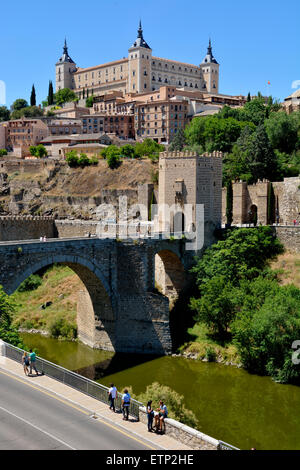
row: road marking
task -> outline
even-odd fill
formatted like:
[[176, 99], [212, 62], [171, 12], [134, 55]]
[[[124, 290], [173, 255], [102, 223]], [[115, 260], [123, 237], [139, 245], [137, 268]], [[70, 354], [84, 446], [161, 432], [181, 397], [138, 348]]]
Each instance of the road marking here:
[[40, 432], [44, 433], [46, 435], [51, 438], [68, 447], [72, 450], [76, 450], [76, 449], [65, 442], [37, 426], [28, 421], [23, 418], [19, 416], [0, 406], [0, 410], [1, 410], [23, 422], [32, 427]]
[[[90, 412], [88, 412], [71, 403], [56, 396], [34, 385], [30, 384], [22, 379], [19, 378], [15, 376], [0, 370], [0, 374], [6, 375], [7, 376], [32, 388], [58, 401], [66, 405], [75, 409], [80, 412], [90, 416]], [[156, 449], [145, 442], [140, 440], [135, 437], [116, 427], [97, 417], [97, 421], [101, 422], [106, 425], [125, 435], [125, 436], [134, 440], [147, 447], [152, 450], [156, 450]]]

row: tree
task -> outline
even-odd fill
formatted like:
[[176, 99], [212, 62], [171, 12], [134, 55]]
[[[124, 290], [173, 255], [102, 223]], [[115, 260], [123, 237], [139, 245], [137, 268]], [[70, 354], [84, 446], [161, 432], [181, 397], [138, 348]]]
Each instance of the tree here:
[[30, 100], [30, 105], [32, 106], [36, 106], [36, 94], [34, 85], [33, 83], [32, 88]]
[[273, 148], [285, 153], [291, 153], [295, 151], [298, 140], [299, 123], [296, 115], [294, 114], [288, 115], [284, 112], [278, 112], [276, 113], [271, 113], [270, 117], [265, 122], [265, 126], [266, 130], [270, 143]]
[[300, 383], [300, 371], [299, 366], [293, 364], [292, 359], [293, 350], [292, 343], [300, 338], [300, 290], [292, 285], [281, 287], [277, 286], [277, 290], [265, 291], [261, 305], [258, 308], [245, 312], [236, 319], [232, 326], [235, 340], [243, 365], [252, 372], [260, 374], [267, 374], [272, 376], [276, 380], [282, 382], [289, 382]]
[[74, 149], [66, 154], [66, 160], [69, 166], [72, 167], [77, 167], [78, 165], [78, 156], [76, 151]]
[[118, 167], [120, 165], [121, 161], [120, 154], [120, 150], [118, 147], [111, 145], [106, 150], [106, 158], [109, 168], [114, 169]]
[[78, 100], [77, 96], [73, 91], [68, 88], [64, 88], [55, 93], [55, 103], [59, 106], [65, 103], [69, 102], [73, 102]]
[[158, 406], [161, 399], [167, 405], [168, 411], [168, 415], [169, 417], [179, 421], [182, 423], [195, 428], [198, 423], [197, 419], [193, 412], [187, 409], [184, 404], [184, 397], [179, 394], [167, 386], [155, 382], [150, 385], [148, 385], [145, 392], [138, 395], [137, 399], [142, 403], [146, 403], [150, 400], [152, 400], [153, 404]]
[[186, 145], [186, 141], [184, 131], [183, 129], [179, 129], [177, 133], [173, 138], [169, 147], [169, 150], [172, 151], [182, 151], [185, 145]]
[[248, 148], [249, 169], [255, 183], [257, 181], [260, 179], [264, 179], [266, 178], [273, 181], [275, 180], [278, 172], [278, 165], [277, 161], [276, 156], [272, 148], [267, 134], [263, 123], [257, 127], [255, 133], [251, 137]]
[[205, 323], [213, 332], [217, 334], [219, 338], [225, 338], [230, 324], [236, 315], [235, 305], [232, 300], [232, 295], [233, 287], [232, 283], [227, 280], [225, 276], [216, 276], [205, 283], [205, 289], [202, 290], [202, 295], [199, 299], [191, 298], [191, 308], [197, 312], [195, 319], [196, 321]]
[[47, 97], [48, 101], [48, 104], [49, 106], [54, 104], [54, 97], [53, 86], [52, 81], [49, 81], [48, 98]]
[[91, 96], [87, 98], [86, 101], [86, 107], [90, 107], [89, 108], [93, 107], [94, 99], [94, 98], [95, 97]]
[[11, 299], [7, 296], [3, 290], [2, 286], [0, 286], [0, 339], [11, 344], [20, 348], [25, 347], [20, 337], [17, 329], [12, 326], [12, 322], [11, 317], [14, 312], [15, 308], [13, 303]]
[[232, 182], [230, 179], [227, 183], [226, 190], [226, 217], [227, 225], [230, 227], [232, 223], [233, 219], [233, 191]]
[[0, 122], [8, 121], [10, 118], [10, 112], [7, 108], [6, 106], [0, 106]]
[[12, 105], [12, 110], [15, 111], [19, 111], [29, 106], [26, 100], [21, 98], [16, 100], [15, 100], [13, 104]]
[[41, 144], [37, 145], [39, 146], [30, 146], [29, 149], [30, 153], [32, 156], [36, 156], [38, 158], [42, 158], [48, 156], [46, 148]]
[[135, 154], [135, 150], [134, 146], [130, 145], [131, 144], [127, 144], [123, 146], [122, 146], [120, 150], [121, 150], [122, 157], [123, 156], [127, 158], [134, 158]]
[[250, 102], [251, 100], [251, 96], [250, 91], [247, 96], [247, 102]]
[[261, 98], [256, 98], [248, 102], [247, 102], [241, 111], [241, 118], [243, 121], [247, 121], [251, 122], [257, 126], [258, 125], [264, 122], [265, 119], [267, 114], [267, 108], [263, 99]]

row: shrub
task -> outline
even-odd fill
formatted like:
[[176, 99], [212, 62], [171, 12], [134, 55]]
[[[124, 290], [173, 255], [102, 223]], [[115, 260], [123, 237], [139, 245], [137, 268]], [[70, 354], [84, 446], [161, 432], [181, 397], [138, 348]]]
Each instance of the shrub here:
[[48, 327], [50, 333], [53, 338], [60, 338], [72, 339], [76, 338], [77, 334], [77, 329], [76, 325], [68, 322], [62, 317], [57, 317], [53, 319], [52, 319]]
[[149, 400], [153, 400], [153, 408], [159, 407], [159, 401], [163, 400], [166, 405], [168, 409], [168, 417], [172, 418], [192, 427], [196, 427], [198, 423], [197, 419], [193, 412], [185, 407], [184, 402], [184, 397], [173, 390], [169, 387], [155, 382], [147, 386], [146, 391], [138, 396], [138, 400], [146, 404]]
[[5, 149], [0, 149], [0, 157], [5, 156], [8, 154], [7, 150]]
[[22, 282], [18, 289], [19, 292], [31, 291], [36, 289], [42, 284], [42, 280], [40, 276], [36, 275], [32, 275]]
[[216, 353], [214, 349], [211, 347], [207, 347], [205, 353], [205, 357], [208, 361], [209, 362], [215, 362], [216, 360]]
[[76, 151], [74, 149], [66, 154], [66, 160], [69, 166], [72, 167], [77, 167], [78, 165], [78, 156]]

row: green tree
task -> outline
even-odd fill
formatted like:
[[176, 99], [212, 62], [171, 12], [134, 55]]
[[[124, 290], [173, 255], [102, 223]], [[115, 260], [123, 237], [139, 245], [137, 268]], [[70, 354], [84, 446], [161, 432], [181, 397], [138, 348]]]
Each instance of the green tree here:
[[122, 157], [123, 156], [127, 158], [134, 158], [135, 154], [135, 150], [134, 146], [130, 145], [131, 144], [127, 144], [123, 146], [122, 146], [120, 150], [121, 150]]
[[269, 118], [265, 122], [266, 131], [271, 145], [274, 149], [278, 149], [280, 152], [291, 153], [296, 150], [296, 146], [298, 141], [299, 123], [296, 114], [287, 115], [285, 112], [278, 112], [276, 113], [272, 113]]
[[32, 156], [36, 156], [38, 158], [42, 158], [47, 156], [48, 154], [46, 148], [41, 144], [40, 144], [36, 146], [30, 146], [29, 149], [30, 153]]
[[155, 382], [150, 385], [148, 385], [145, 392], [141, 394], [137, 397], [139, 401], [146, 404], [150, 400], [152, 400], [154, 408], [159, 407], [159, 401], [162, 399], [167, 406], [168, 410], [168, 416], [182, 423], [192, 427], [197, 427], [198, 422], [196, 417], [192, 411], [187, 409], [184, 404], [184, 397], [179, 394], [167, 386]]
[[54, 104], [54, 97], [53, 86], [52, 81], [49, 81], [48, 96], [47, 101], [48, 99], [48, 104], [49, 106]]
[[10, 112], [7, 108], [6, 106], [0, 106], [0, 122], [8, 121], [10, 118]]
[[6, 156], [8, 153], [6, 149], [0, 149], [0, 157]]
[[114, 169], [116, 168], [120, 165], [121, 161], [120, 154], [120, 149], [117, 147], [113, 145], [110, 145], [106, 150], [106, 158], [109, 168]]
[[227, 183], [226, 188], [226, 221], [228, 226], [230, 227], [232, 223], [233, 219], [233, 191], [232, 182], [230, 179]]
[[259, 179], [263, 179], [267, 178], [273, 181], [275, 180], [279, 170], [278, 167], [278, 163], [274, 152], [271, 145], [263, 123], [257, 127], [255, 132], [252, 136], [250, 140], [248, 150], [249, 168], [254, 182], [258, 181]]
[[73, 167], [77, 167], [79, 165], [78, 161], [79, 159], [76, 151], [74, 150], [69, 151], [71, 152], [66, 153], [66, 161], [69, 166], [75, 168]]
[[32, 88], [30, 99], [30, 105], [32, 106], [36, 106], [36, 94], [34, 85], [33, 83]]
[[205, 323], [210, 328], [217, 334], [219, 338], [225, 338], [230, 324], [234, 318], [236, 313], [235, 307], [232, 296], [233, 287], [232, 283], [227, 280], [225, 276], [215, 276], [205, 283], [205, 288], [201, 290], [202, 295], [199, 299], [193, 298], [191, 300], [191, 308], [197, 312], [195, 319], [196, 321]]
[[12, 110], [15, 111], [19, 111], [29, 106], [26, 100], [21, 98], [16, 100], [15, 100], [12, 105]]
[[250, 91], [247, 96], [247, 102], [250, 102], [251, 100], [251, 96]]
[[78, 161], [78, 165], [82, 167], [89, 166], [90, 164], [90, 160], [85, 153], [81, 153], [79, 158]]
[[93, 107], [94, 100], [94, 96], [89, 96], [91, 97], [87, 97], [86, 102], [86, 107], [90, 108]]
[[276, 380], [282, 382], [293, 382], [300, 383], [300, 371], [299, 366], [293, 364], [292, 359], [292, 342], [300, 339], [300, 290], [291, 284], [290, 286], [278, 287], [277, 291], [265, 296], [265, 300], [259, 309], [254, 310], [239, 316], [235, 321], [232, 326], [236, 343], [244, 366], [251, 371], [255, 373], [271, 375]]
[[249, 102], [247, 102], [241, 111], [241, 118], [244, 122], [245, 121], [251, 122], [257, 126], [263, 123], [267, 115], [267, 108], [263, 99], [261, 98], [256, 98], [254, 99], [253, 99]]
[[185, 145], [186, 145], [186, 141], [185, 134], [183, 129], [179, 129], [177, 133], [173, 138], [170, 144], [169, 149], [171, 151], [182, 151]]
[[54, 96], [55, 103], [59, 106], [65, 103], [70, 102], [78, 101], [77, 95], [71, 90], [69, 88], [65, 88], [56, 92]]
[[7, 296], [3, 290], [2, 286], [0, 286], [0, 339], [13, 345], [21, 348], [25, 347], [20, 337], [17, 329], [12, 326], [12, 316], [15, 310], [15, 307], [11, 299]]

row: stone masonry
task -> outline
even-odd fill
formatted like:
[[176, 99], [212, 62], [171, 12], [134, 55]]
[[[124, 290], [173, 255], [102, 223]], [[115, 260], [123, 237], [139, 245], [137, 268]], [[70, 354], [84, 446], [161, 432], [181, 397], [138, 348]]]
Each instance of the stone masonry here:
[[0, 245], [0, 283], [8, 294], [13, 293], [23, 280], [43, 267], [58, 263], [68, 265], [81, 279], [85, 287], [79, 296], [77, 320], [79, 338], [91, 347], [104, 349], [112, 351], [154, 354], [163, 354], [170, 353], [172, 348], [169, 324], [169, 298], [155, 290], [155, 256], [163, 253], [162, 257], [169, 279], [174, 278], [175, 290], [180, 288], [179, 282], [185, 280], [172, 273], [172, 267], [166, 261], [166, 253], [173, 257], [186, 268], [190, 267], [193, 253], [185, 251], [184, 240], [175, 240], [151, 239], [120, 242], [114, 239], [95, 239], [54, 240], [46, 242], [8, 242]]

